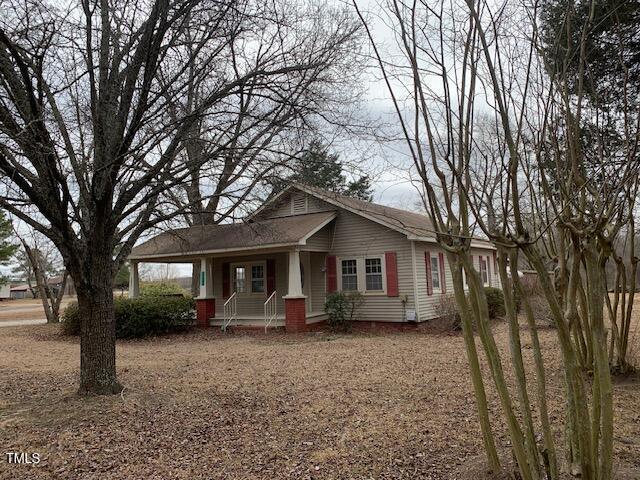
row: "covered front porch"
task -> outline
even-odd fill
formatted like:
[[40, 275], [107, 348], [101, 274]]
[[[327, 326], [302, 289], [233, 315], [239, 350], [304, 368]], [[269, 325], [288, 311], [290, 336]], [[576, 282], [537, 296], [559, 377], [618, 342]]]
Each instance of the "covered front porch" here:
[[[131, 256], [129, 296], [134, 298], [140, 294], [139, 265], [143, 263], [188, 263], [198, 268], [197, 325], [203, 327], [215, 326], [225, 330], [230, 327], [285, 328], [287, 332], [303, 332], [311, 325], [325, 320], [324, 303], [326, 294], [325, 267], [328, 248], [323, 239], [329, 235], [316, 235], [332, 221], [333, 215], [324, 214], [309, 215], [305, 225], [293, 225], [285, 219], [274, 219], [269, 222], [269, 238], [287, 239], [286, 244], [270, 245], [264, 238], [264, 225], [240, 224], [219, 226], [191, 227], [191, 235], [182, 235], [180, 240], [156, 237], [133, 251]], [[185, 252], [184, 239], [190, 244], [194, 242], [194, 227], [205, 245], [212, 238], [202, 238], [205, 229], [217, 239], [217, 247], [198, 251], [190, 245]], [[258, 236], [252, 241], [242, 237], [242, 242], [232, 240], [243, 234]]]

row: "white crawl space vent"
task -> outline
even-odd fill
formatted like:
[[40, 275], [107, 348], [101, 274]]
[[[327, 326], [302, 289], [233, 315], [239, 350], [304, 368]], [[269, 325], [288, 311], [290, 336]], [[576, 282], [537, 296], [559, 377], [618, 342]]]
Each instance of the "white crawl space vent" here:
[[303, 214], [307, 212], [307, 198], [306, 194], [300, 193], [296, 193], [292, 195], [291, 200], [292, 214]]

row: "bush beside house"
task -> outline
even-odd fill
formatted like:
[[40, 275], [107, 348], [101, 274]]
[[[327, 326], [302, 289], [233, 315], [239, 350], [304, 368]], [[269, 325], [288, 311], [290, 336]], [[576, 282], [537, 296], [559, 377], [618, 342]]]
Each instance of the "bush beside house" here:
[[[132, 299], [118, 298], [114, 300], [117, 338], [138, 338], [186, 330], [194, 325], [195, 316], [194, 312], [195, 304], [193, 299], [185, 297], [149, 296]], [[63, 333], [69, 335], [80, 335], [80, 315], [77, 303], [72, 303], [66, 308], [62, 318], [62, 325]]]
[[[445, 328], [455, 331], [461, 330], [462, 327], [460, 314], [453, 294], [442, 295], [435, 307], [437, 313], [440, 320], [445, 322]], [[484, 292], [487, 300], [489, 317], [491, 319], [495, 319], [505, 315], [504, 295], [501, 289], [493, 287], [484, 287]], [[475, 320], [471, 314], [473, 320], [475, 328]]]
[[332, 330], [337, 331], [347, 332], [351, 331], [352, 323], [356, 318], [359, 309], [363, 302], [363, 297], [361, 293], [357, 292], [346, 293], [342, 292], [337, 292], [327, 295], [324, 307], [325, 311], [328, 315], [328, 325]]
[[177, 282], [150, 282], [148, 283], [142, 283], [140, 287], [140, 297], [177, 296], [184, 296], [189, 293], [181, 287]]

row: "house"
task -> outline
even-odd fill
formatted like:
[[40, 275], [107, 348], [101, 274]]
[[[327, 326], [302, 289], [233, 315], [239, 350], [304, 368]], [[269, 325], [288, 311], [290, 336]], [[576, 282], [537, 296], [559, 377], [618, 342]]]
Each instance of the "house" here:
[[5, 300], [7, 300], [11, 298], [11, 286], [9, 283], [5, 283], [1, 285], [0, 286], [0, 301]]
[[[62, 287], [63, 282], [64, 278], [63, 275], [56, 275], [47, 279], [48, 286], [52, 289], [54, 295], [57, 295]], [[64, 288], [63, 296], [71, 296], [76, 295], [76, 292], [73, 280], [70, 276], [67, 276]]]
[[[360, 320], [390, 323], [423, 322], [438, 316], [436, 307], [442, 296], [452, 292], [452, 280], [446, 256], [436, 243], [429, 219], [424, 215], [372, 203], [295, 183], [269, 200], [241, 223], [194, 226], [165, 232], [135, 247], [130, 254], [131, 266], [130, 297], [139, 295], [138, 263], [143, 262], [171, 262], [190, 263], [200, 258], [200, 294], [197, 299], [197, 321], [200, 326], [215, 325], [225, 327], [231, 323], [249, 326], [285, 326], [287, 331], [305, 331], [310, 325], [327, 319], [323, 307], [327, 294], [336, 291], [361, 291], [364, 299], [358, 315]], [[475, 238], [471, 243], [474, 264], [487, 285], [499, 286], [493, 246], [488, 242]]]
[[26, 284], [22, 284], [18, 285], [10, 287], [10, 295], [11, 299], [22, 299], [27, 298], [31, 296], [30, 287]]

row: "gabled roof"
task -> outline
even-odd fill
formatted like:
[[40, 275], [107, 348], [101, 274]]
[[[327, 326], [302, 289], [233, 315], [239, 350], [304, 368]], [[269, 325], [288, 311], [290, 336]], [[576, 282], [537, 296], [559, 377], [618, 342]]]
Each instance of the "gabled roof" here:
[[[293, 190], [299, 190], [340, 208], [344, 209], [404, 234], [411, 240], [435, 242], [435, 230], [431, 221], [428, 216], [414, 212], [391, 207], [343, 195], [315, 187], [299, 183], [293, 183], [282, 191], [267, 201], [248, 218], [254, 218], [274, 204], [286, 194]], [[475, 238], [472, 241], [472, 246], [484, 248], [496, 248], [486, 240]]]
[[158, 259], [191, 255], [195, 256], [229, 251], [301, 245], [305, 244], [307, 239], [334, 219], [337, 214], [332, 211], [262, 220], [249, 223], [240, 223], [213, 225], [201, 225], [177, 229], [162, 233], [133, 248], [129, 256], [130, 260]]
[[297, 183], [293, 183], [266, 202], [248, 218], [255, 218], [262, 212], [266, 210], [286, 194], [293, 190], [299, 190], [340, 208], [344, 209], [412, 237], [426, 237], [435, 239], [431, 222], [428, 217], [417, 213], [386, 206], [340, 194], [308, 185]]
[[345, 209], [405, 234], [410, 237], [427, 237], [435, 240], [433, 225], [427, 216], [417, 213], [387, 206], [351, 197], [332, 192], [315, 187], [299, 184], [295, 184], [291, 187], [297, 188], [332, 204]]

